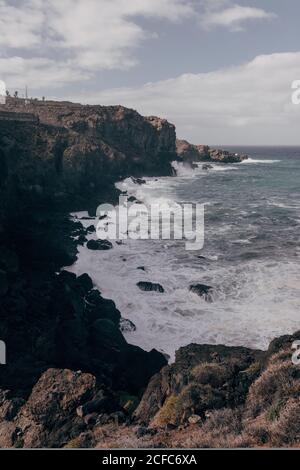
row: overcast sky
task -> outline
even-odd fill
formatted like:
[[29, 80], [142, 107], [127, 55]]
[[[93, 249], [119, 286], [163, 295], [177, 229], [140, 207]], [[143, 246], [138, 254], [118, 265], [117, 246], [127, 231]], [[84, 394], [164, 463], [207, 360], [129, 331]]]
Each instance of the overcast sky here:
[[223, 144], [274, 144], [300, 144], [300, 107], [291, 103], [291, 83], [300, 77], [300, 35], [299, 30], [300, 0], [67, 0], [0, 0], [0, 79], [5, 80], [10, 91], [18, 89], [21, 95], [27, 83], [31, 96], [73, 100], [78, 102], [94, 104], [122, 104], [136, 109], [144, 115], [152, 114], [166, 117], [176, 125], [178, 136], [196, 143]]

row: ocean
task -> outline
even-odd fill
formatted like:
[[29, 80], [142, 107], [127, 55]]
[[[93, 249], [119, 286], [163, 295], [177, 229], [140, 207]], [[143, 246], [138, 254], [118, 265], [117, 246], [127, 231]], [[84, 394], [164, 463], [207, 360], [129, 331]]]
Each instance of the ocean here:
[[[188, 202], [205, 204], [205, 242], [202, 251], [186, 251], [184, 240], [126, 240], [121, 246], [115, 243], [112, 250], [95, 252], [80, 246], [78, 260], [70, 270], [78, 274], [89, 273], [97, 287], [106, 298], [113, 299], [124, 317], [131, 320], [136, 326], [136, 330], [125, 333], [127, 341], [148, 350], [154, 348], [167, 354], [173, 361], [175, 352], [180, 347], [191, 343], [220, 344], [265, 349], [274, 337], [295, 332], [300, 329], [300, 246], [300, 148], [286, 147], [232, 147], [227, 150], [248, 154], [250, 159], [240, 164], [216, 164], [208, 171], [202, 169], [202, 164], [193, 169], [176, 164], [177, 177], [145, 178], [147, 184], [137, 185], [130, 178], [117, 184], [119, 189], [147, 204], [166, 202], [170, 204]], [[189, 290], [190, 285], [199, 283], [213, 286], [212, 301], [208, 302]], [[164, 288], [164, 293], [142, 291], [136, 286], [139, 281], [148, 281], [161, 284]], [[85, 225], [90, 225], [91, 221], [82, 221]]]

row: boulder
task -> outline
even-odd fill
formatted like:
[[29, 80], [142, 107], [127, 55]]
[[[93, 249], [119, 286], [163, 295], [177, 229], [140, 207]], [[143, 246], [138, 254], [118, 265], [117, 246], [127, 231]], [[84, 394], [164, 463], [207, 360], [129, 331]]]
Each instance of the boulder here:
[[82, 425], [78, 424], [76, 411], [78, 407], [91, 400], [97, 395], [96, 378], [90, 374], [85, 374], [80, 371], [76, 372], [70, 370], [52, 369], [48, 369], [41, 377], [34, 387], [30, 396], [26, 403], [21, 409], [15, 421], [16, 429], [19, 429], [19, 439], [23, 439], [24, 447], [61, 447], [64, 442], [68, 442], [71, 438], [82, 430]]
[[87, 227], [86, 232], [89, 233], [95, 233], [96, 231], [95, 225], [89, 225], [91, 226]]
[[87, 248], [94, 251], [109, 250], [113, 248], [113, 246], [111, 242], [107, 240], [89, 240], [87, 244]]
[[200, 423], [201, 421], [201, 417], [198, 415], [192, 415], [188, 418], [188, 422], [193, 425], [196, 424]]
[[93, 282], [89, 275], [85, 273], [83, 274], [77, 278], [77, 281], [78, 283], [82, 288], [85, 294], [86, 294], [93, 289]]
[[145, 180], [141, 178], [132, 178], [132, 180], [135, 184], [140, 185], [146, 184], [146, 180]]
[[191, 285], [189, 290], [194, 293], [198, 295], [199, 297], [203, 297], [206, 301], [212, 301], [211, 294], [213, 290], [214, 289], [210, 286], [203, 284], [193, 284], [195, 285]]
[[134, 332], [136, 331], [136, 327], [133, 322], [127, 319], [121, 318], [120, 323], [120, 329], [123, 333]]
[[147, 292], [153, 292], [164, 293], [165, 291], [163, 287], [159, 284], [158, 283], [146, 282], [142, 281], [137, 284], [140, 290]]

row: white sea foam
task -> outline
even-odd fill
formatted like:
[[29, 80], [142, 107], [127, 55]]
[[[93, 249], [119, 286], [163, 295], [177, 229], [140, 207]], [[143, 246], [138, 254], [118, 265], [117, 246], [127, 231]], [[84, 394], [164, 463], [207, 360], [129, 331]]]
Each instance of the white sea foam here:
[[[202, 270], [203, 260], [192, 260], [189, 254], [176, 257], [181, 248], [169, 245], [167, 251], [160, 242], [136, 242], [129, 240], [120, 246], [115, 245], [113, 250], [106, 252], [92, 252], [80, 246], [78, 262], [70, 269], [78, 274], [88, 272], [105, 297], [114, 299], [123, 316], [134, 322], [138, 331], [125, 335], [128, 341], [149, 350], [154, 347], [167, 353], [172, 357], [178, 347], [192, 342], [203, 343], [238, 345], [261, 348], [266, 348], [269, 340], [278, 335], [297, 330], [299, 326], [300, 288], [300, 276], [298, 263], [283, 263], [270, 266], [253, 262], [246, 263], [230, 268], [220, 266], [215, 257], [208, 255], [207, 259], [216, 259]], [[189, 285], [199, 282], [214, 286], [214, 303], [208, 303], [189, 291]], [[149, 281], [161, 284], [165, 290], [164, 294], [140, 291], [136, 284], [140, 281]], [[137, 268], [144, 267], [145, 272]]]
[[272, 164], [280, 162], [282, 160], [277, 160], [267, 159], [269, 160], [263, 159], [254, 159], [249, 157], [248, 159], [241, 162], [242, 165], [249, 164]]
[[[283, 257], [272, 262], [266, 259], [246, 259], [236, 258], [232, 263], [224, 262], [224, 250], [213, 250], [210, 245], [197, 254], [185, 251], [183, 241], [126, 240], [121, 246], [114, 243], [114, 250], [94, 252], [80, 246], [78, 260], [70, 270], [79, 274], [86, 272], [90, 274], [96, 286], [106, 298], [112, 298], [124, 317], [133, 321], [138, 330], [126, 334], [126, 340], [147, 350], [155, 348], [169, 354], [173, 360], [175, 349], [193, 342], [217, 344], [240, 345], [256, 348], [266, 348], [270, 340], [282, 334], [292, 333], [300, 328], [299, 314], [300, 304], [300, 278], [299, 261], [300, 251], [294, 253], [291, 261]], [[198, 177], [200, 186], [203, 177], [218, 176], [215, 168], [206, 172], [199, 168], [189, 171], [180, 167], [176, 177], [145, 178], [146, 183], [138, 186], [130, 177], [117, 185], [119, 189], [145, 203], [162, 202], [175, 203], [180, 192], [181, 196], [190, 180]], [[219, 222], [217, 229], [214, 225], [207, 227], [207, 236], [229, 241], [235, 250], [247, 250], [250, 244], [255, 249], [254, 237], [259, 233], [260, 226], [246, 223], [242, 234], [230, 220]], [[189, 286], [196, 283], [203, 283], [214, 287], [213, 302], [209, 303], [188, 290]], [[165, 288], [165, 293], [143, 292], [136, 286], [141, 280], [159, 283]], [[244, 217], [257, 213], [248, 210], [239, 212]], [[249, 163], [271, 163], [275, 160], [255, 160]], [[256, 201], [247, 203], [249, 207], [258, 207]], [[85, 226], [91, 225], [91, 221], [81, 220]], [[275, 204], [285, 204], [279, 200], [274, 200]], [[82, 212], [78, 217], [86, 217]], [[212, 210], [215, 203], [211, 200]], [[92, 233], [89, 238], [96, 236]]]
[[[192, 166], [186, 163], [173, 161], [172, 165], [176, 173], [177, 177], [188, 178], [193, 178], [201, 176], [207, 176], [212, 173], [217, 172], [235, 171], [238, 170], [237, 166], [226, 164], [207, 162], [194, 162]], [[210, 166], [209, 170], [202, 167], [207, 164], [211, 165]]]

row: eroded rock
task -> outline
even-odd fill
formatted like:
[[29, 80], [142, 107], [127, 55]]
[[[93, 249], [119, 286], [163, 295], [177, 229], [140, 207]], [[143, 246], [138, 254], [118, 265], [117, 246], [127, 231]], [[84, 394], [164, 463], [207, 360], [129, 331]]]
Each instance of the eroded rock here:
[[164, 287], [157, 283], [147, 282], [142, 281], [137, 284], [140, 290], [147, 292], [154, 292], [163, 293], [165, 292]]
[[109, 250], [113, 248], [113, 246], [111, 242], [107, 240], [89, 240], [87, 243], [87, 248], [94, 251], [104, 251]]

